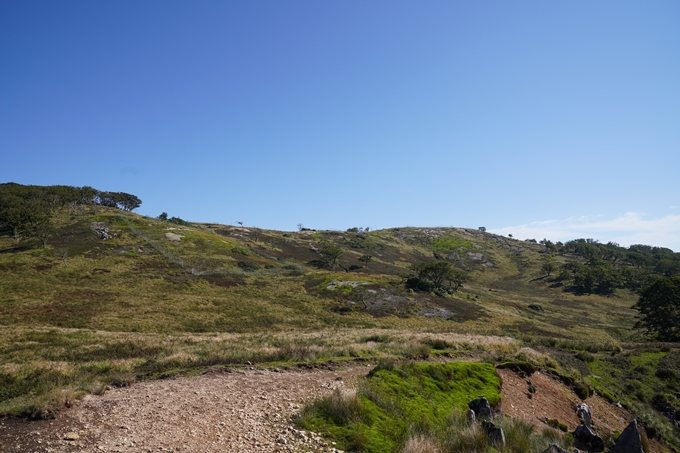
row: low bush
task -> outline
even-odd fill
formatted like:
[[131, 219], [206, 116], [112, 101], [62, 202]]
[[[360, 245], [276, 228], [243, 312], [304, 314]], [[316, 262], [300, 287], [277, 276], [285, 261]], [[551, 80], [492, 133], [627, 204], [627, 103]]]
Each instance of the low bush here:
[[568, 429], [567, 425], [563, 423], [556, 419], [547, 419], [546, 422], [550, 427], [561, 430], [562, 431], [567, 433]]
[[583, 351], [575, 354], [575, 358], [583, 362], [593, 362], [596, 358], [591, 354], [587, 352]]
[[582, 400], [584, 400], [588, 398], [591, 394], [591, 390], [589, 386], [585, 383], [582, 381], [575, 381], [573, 384], [573, 389], [577, 396]]
[[238, 261], [237, 266], [247, 272], [251, 272], [259, 270], [261, 268], [260, 265], [254, 262], [250, 261]]

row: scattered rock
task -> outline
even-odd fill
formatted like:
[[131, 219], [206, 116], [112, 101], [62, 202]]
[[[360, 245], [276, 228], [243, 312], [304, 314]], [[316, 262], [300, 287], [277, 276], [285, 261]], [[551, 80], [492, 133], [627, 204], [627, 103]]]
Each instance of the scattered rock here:
[[339, 287], [346, 286], [351, 286], [349, 287], [355, 288], [361, 285], [367, 285], [371, 284], [369, 282], [361, 281], [345, 281], [333, 280], [327, 285], [327, 289], [332, 290], [333, 290]]
[[477, 418], [493, 418], [493, 412], [490, 404], [488, 400], [484, 397], [480, 397], [468, 403], [468, 407], [472, 410]]
[[506, 442], [503, 430], [501, 427], [497, 427], [491, 422], [484, 420], [482, 423], [482, 427], [494, 447], [504, 447]]
[[79, 439], [80, 437], [79, 435], [73, 432], [69, 432], [64, 435], [63, 439], [69, 441], [75, 441]]
[[104, 222], [94, 222], [91, 224], [91, 228], [95, 233], [99, 239], [103, 240], [107, 240], [113, 237], [109, 234], [109, 230], [106, 226]]
[[643, 453], [643, 450], [641, 442], [641, 437], [638, 430], [637, 422], [634, 418], [617, 439], [615, 445], [610, 451], [610, 453]]
[[585, 424], [589, 429], [592, 425], [592, 413], [590, 407], [586, 403], [582, 403], [575, 406], [576, 413], [579, 418], [580, 419], [585, 421]]
[[586, 425], [580, 424], [573, 433], [574, 437], [574, 444], [576, 448], [587, 450], [590, 452], [600, 452], [604, 450], [604, 443], [601, 437], [593, 432]]
[[165, 234], [167, 239], [168, 239], [171, 241], [181, 241], [182, 236], [178, 234], [170, 232], [166, 232]]
[[482, 261], [484, 258], [483, 254], [478, 252], [469, 252], [468, 251], [467, 256], [473, 260], [478, 261]]
[[476, 417], [475, 412], [471, 409], [469, 409], [466, 413], [466, 418], [469, 424], [472, 425], [476, 422]]
[[546, 450], [545, 450], [540, 453], [569, 453], [568, 451], [563, 449], [559, 446], [557, 444], [551, 443]]
[[424, 316], [428, 318], [438, 317], [447, 320], [452, 318], [456, 315], [449, 310], [441, 307], [434, 307], [430, 308], [425, 308], [419, 311], [418, 315]]

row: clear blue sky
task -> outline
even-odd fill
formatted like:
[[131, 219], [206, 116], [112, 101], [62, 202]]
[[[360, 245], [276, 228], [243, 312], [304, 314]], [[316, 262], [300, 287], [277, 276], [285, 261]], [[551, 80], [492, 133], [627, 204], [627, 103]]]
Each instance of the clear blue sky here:
[[469, 2], [439, 1], [239, 1], [109, 1], [65, 2], [0, 0], [0, 182], [82, 185], [136, 194], [144, 201], [139, 213], [156, 216], [163, 211], [193, 221], [232, 223], [291, 230], [300, 222], [311, 228], [344, 229], [353, 226], [483, 226], [504, 234], [561, 240], [584, 236], [627, 244], [640, 242], [680, 249], [680, 1]]

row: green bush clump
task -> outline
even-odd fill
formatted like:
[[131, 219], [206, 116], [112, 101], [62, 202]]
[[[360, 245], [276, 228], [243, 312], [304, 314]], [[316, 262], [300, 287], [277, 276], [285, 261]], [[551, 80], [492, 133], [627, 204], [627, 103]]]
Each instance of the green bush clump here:
[[446, 340], [440, 339], [428, 339], [425, 343], [433, 349], [436, 350], [444, 350], [449, 349], [452, 345], [448, 342]]
[[237, 264], [239, 268], [240, 268], [247, 272], [251, 272], [259, 270], [261, 268], [260, 265], [254, 262], [250, 261], [239, 261]]
[[573, 389], [577, 396], [582, 400], [584, 400], [588, 398], [591, 394], [591, 390], [589, 386], [585, 383], [581, 381], [575, 381], [573, 384]]
[[385, 343], [391, 341], [391, 337], [389, 335], [383, 334], [375, 334], [377, 335], [373, 335], [363, 338], [362, 341], [364, 342], [368, 342]]
[[496, 368], [503, 369], [510, 369], [517, 372], [523, 372], [527, 375], [533, 374], [539, 368], [535, 365], [527, 361], [515, 360], [511, 361], [505, 361], [499, 364]]
[[533, 310], [536, 311], [540, 311], [540, 312], [544, 311], [543, 307], [539, 304], [537, 304], [533, 303], [533, 304], [528, 305], [528, 308]]
[[546, 423], [553, 428], [558, 429], [564, 432], [568, 432], [568, 426], [556, 419], [546, 419]]
[[249, 250], [243, 247], [241, 247], [235, 246], [237, 247], [233, 247], [231, 250], [232, 253], [241, 255], [246, 256], [251, 256], [252, 254]]
[[583, 362], [593, 362], [595, 359], [594, 355], [584, 351], [580, 351], [582, 352], [578, 352], [575, 354], [575, 358]]

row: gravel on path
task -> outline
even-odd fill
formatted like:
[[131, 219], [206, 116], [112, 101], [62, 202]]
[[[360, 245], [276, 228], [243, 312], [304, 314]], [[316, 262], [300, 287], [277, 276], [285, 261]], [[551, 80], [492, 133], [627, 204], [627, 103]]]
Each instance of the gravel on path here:
[[127, 388], [114, 388], [100, 396], [89, 395], [80, 400], [76, 406], [60, 414], [56, 420], [32, 422], [6, 419], [0, 421], [0, 451], [10, 453], [26, 453], [179, 452], [214, 453], [235, 452], [294, 452], [301, 451], [324, 452], [339, 451], [316, 434], [297, 430], [291, 423], [291, 416], [298, 412], [306, 401], [332, 393], [334, 389], [352, 385], [355, 379], [366, 374], [370, 368], [362, 366], [336, 370], [286, 371], [253, 369], [245, 371], [213, 372], [197, 377], [163, 380], [139, 383]]

